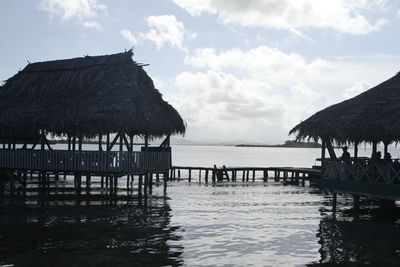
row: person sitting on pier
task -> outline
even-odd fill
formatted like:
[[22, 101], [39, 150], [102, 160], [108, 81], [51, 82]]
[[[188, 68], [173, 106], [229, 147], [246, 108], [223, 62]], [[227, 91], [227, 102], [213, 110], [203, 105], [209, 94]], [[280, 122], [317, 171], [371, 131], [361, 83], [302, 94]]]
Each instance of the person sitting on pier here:
[[392, 163], [392, 157], [390, 153], [388, 152], [386, 152], [384, 156], [384, 161], [387, 163]]
[[381, 159], [381, 153], [382, 152], [378, 151], [374, 153], [373, 153], [371, 157], [372, 161], [377, 162], [379, 162]]
[[343, 162], [344, 163], [345, 163], [349, 166], [351, 165], [350, 154], [347, 150], [349, 149], [347, 148], [349, 147], [345, 146], [342, 148], [343, 152], [341, 158]]

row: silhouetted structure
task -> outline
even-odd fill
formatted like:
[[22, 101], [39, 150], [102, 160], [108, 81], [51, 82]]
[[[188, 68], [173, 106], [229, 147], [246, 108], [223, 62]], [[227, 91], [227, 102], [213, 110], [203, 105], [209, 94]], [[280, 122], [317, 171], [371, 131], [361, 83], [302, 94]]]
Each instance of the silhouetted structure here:
[[[106, 183], [116, 188], [118, 176], [128, 175], [128, 182], [130, 176], [136, 174], [146, 174], [150, 172], [167, 173], [171, 165], [171, 151], [169, 147], [169, 136], [173, 134], [184, 134], [185, 124], [176, 110], [164, 100], [141, 65], [132, 60], [132, 51], [110, 55], [67, 59], [29, 64], [21, 71], [6, 81], [0, 88], [0, 141], [3, 145], [0, 151], [0, 168], [20, 173], [37, 172], [40, 178], [44, 174], [74, 174], [79, 188], [82, 175], [87, 175], [90, 183], [90, 176], [101, 176], [106, 179]], [[68, 150], [53, 150], [46, 138], [50, 136], [64, 137], [68, 140]], [[82, 144], [85, 139], [98, 140], [98, 151], [83, 151]], [[148, 148], [150, 138], [166, 136], [161, 148]], [[144, 147], [141, 152], [133, 151], [135, 135], [144, 138]]]
[[[400, 138], [400, 124], [399, 120], [400, 110], [400, 73], [388, 80], [359, 95], [318, 112], [296, 126], [291, 130], [289, 134], [297, 134], [296, 140], [310, 139], [316, 141], [320, 139], [323, 143], [322, 156], [325, 181], [339, 180], [349, 182], [366, 182], [370, 184], [352, 183], [347, 184], [351, 190], [356, 191], [361, 188], [365, 192], [398, 198], [400, 197], [400, 174], [390, 161], [386, 164], [358, 160], [358, 145], [364, 142], [372, 144], [374, 155], [377, 151], [377, 144], [381, 142], [384, 144], [384, 154], [386, 154], [388, 145], [393, 142], [398, 142]], [[354, 154], [353, 163], [349, 172], [343, 172], [342, 163], [337, 160], [332, 144], [334, 142], [341, 144], [354, 144]], [[329, 161], [325, 157], [325, 148], [327, 148], [330, 156]], [[389, 187], [385, 186], [390, 183]]]

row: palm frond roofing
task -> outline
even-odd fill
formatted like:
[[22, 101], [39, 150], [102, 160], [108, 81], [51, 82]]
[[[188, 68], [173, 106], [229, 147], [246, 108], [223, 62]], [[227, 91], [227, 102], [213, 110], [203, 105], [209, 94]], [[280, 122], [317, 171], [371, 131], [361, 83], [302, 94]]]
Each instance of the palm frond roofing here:
[[296, 140], [309, 139], [317, 140], [320, 138], [325, 138], [337, 141], [338, 143], [361, 142], [378, 142], [382, 141], [387, 143], [400, 141], [400, 73], [370, 89], [352, 98], [331, 106], [314, 114], [306, 120], [295, 126], [290, 132], [290, 134], [296, 134]]
[[58, 60], [29, 64], [21, 71], [6, 81], [0, 88], [0, 136], [9, 138], [27, 136], [33, 136], [41, 130], [54, 135], [76, 135], [88, 138], [101, 134], [120, 132], [128, 134], [158, 136], [170, 134], [183, 134], [185, 130], [185, 124], [178, 112], [169, 104], [162, 99], [162, 95], [155, 88], [152, 80], [147, 74], [142, 67], [132, 60], [132, 51], [122, 53], [100, 56], [89, 56], [64, 60]]

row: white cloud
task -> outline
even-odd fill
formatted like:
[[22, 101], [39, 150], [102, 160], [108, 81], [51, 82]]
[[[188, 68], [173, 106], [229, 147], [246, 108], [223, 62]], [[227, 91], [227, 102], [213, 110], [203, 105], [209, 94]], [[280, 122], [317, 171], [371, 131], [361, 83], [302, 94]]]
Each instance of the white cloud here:
[[198, 49], [192, 54], [186, 56], [185, 63], [198, 71], [185, 71], [176, 76], [175, 83], [169, 87], [176, 87], [175, 92], [169, 92], [168, 97], [170, 101], [179, 111], [188, 124], [187, 138], [195, 140], [218, 141], [225, 141], [228, 135], [231, 141], [239, 141], [244, 140], [257, 143], [272, 143], [281, 142], [287, 139], [288, 131], [297, 124], [319, 110], [359, 93], [388, 78], [397, 67], [398, 57], [381, 55], [359, 58], [345, 58], [333, 60], [316, 59], [308, 60], [296, 53], [288, 53], [266, 46], [261, 46], [247, 50], [234, 49], [218, 52], [214, 49], [206, 48]]
[[367, 9], [382, 9], [386, 4], [387, 0], [323, 0], [298, 0], [294, 1], [282, 0], [177, 0], [173, 0], [176, 4], [185, 9], [193, 16], [199, 15], [204, 12], [216, 14], [223, 23], [228, 24], [238, 24], [244, 26], [258, 26], [290, 30], [302, 28], [328, 28], [343, 33], [356, 34], [354, 35], [366, 34], [378, 30], [386, 23], [386, 19], [379, 19], [376, 21], [370, 21], [361, 13]]
[[136, 46], [138, 44], [138, 40], [137, 39], [133, 34], [133, 33], [126, 29], [122, 29], [120, 32], [123, 37], [127, 40], [128, 40], [130, 44]]
[[277, 49], [263, 45], [256, 48], [245, 51], [238, 49], [229, 50], [218, 53], [214, 49], [205, 48], [195, 50], [194, 54], [190, 55], [185, 58], [185, 63], [196, 67], [205, 68], [209, 68], [219, 70], [224, 69], [241, 74], [245, 74], [253, 78], [261, 80], [267, 80], [270, 84], [279, 85], [289, 85], [295, 82], [313, 80], [316, 75], [322, 70], [331, 68], [329, 62], [321, 59], [316, 59], [308, 63], [301, 55], [294, 53], [285, 53]]
[[352, 85], [352, 86], [345, 89], [343, 93], [343, 97], [346, 99], [352, 98], [353, 97], [371, 88], [372, 86], [373, 85], [369, 82], [362, 80], [364, 81], [358, 81]]
[[90, 28], [101, 29], [100, 25], [95, 19], [100, 15], [107, 14], [107, 6], [98, 2], [98, 0], [42, 0], [39, 5], [39, 9], [46, 11], [50, 16], [52, 18], [59, 18], [63, 21], [75, 20], [85, 28]]
[[400, 19], [400, 9], [397, 13], [397, 18]]
[[175, 15], [164, 15], [160, 16], [151, 16], [146, 19], [149, 27], [151, 27], [149, 31], [142, 34], [141, 37], [148, 40], [152, 41], [156, 43], [158, 50], [165, 44], [169, 43], [172, 47], [176, 47], [182, 49], [183, 49], [184, 30], [185, 32], [184, 24], [176, 19]]
[[166, 45], [170, 45], [172, 47], [178, 48], [186, 52], [187, 50], [183, 45], [185, 38], [192, 39], [197, 38], [197, 33], [192, 33], [186, 30], [184, 24], [180, 21], [178, 21], [174, 15], [162, 15], [160, 16], [150, 16], [146, 18], [147, 25], [149, 29], [146, 31], [139, 33], [136, 38], [132, 32], [125, 29], [121, 30], [121, 33], [130, 43], [135, 45], [144, 40], [151, 41], [155, 43], [158, 49]]
[[[268, 84], [262, 82], [249, 79], [240, 79], [234, 75], [226, 72], [211, 70], [205, 72], [199, 72], [195, 73], [185, 72], [179, 74], [176, 78], [175, 84], [180, 90], [178, 94], [172, 97], [174, 106], [176, 106], [190, 127], [188, 138], [207, 138], [212, 141], [222, 141], [227, 136], [234, 140], [238, 140], [247, 134], [249, 140], [259, 140], [264, 133], [260, 131], [248, 131], [251, 127], [263, 129], [269, 125], [273, 125], [277, 120], [283, 116], [284, 112], [285, 103], [281, 96], [267, 93], [270, 89]], [[202, 129], [200, 132], [194, 129]]]

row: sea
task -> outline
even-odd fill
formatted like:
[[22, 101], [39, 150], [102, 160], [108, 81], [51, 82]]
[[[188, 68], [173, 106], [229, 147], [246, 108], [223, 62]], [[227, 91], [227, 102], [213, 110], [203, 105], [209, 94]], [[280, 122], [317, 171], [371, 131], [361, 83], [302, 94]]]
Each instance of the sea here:
[[[186, 180], [169, 182], [166, 196], [161, 183], [154, 186], [153, 195], [146, 198], [137, 198], [137, 192], [127, 192], [124, 188], [127, 181], [120, 179], [118, 197], [111, 201], [106, 198], [83, 198], [77, 201], [71, 190], [73, 182], [69, 179], [58, 181], [47, 200], [29, 191], [27, 199], [21, 200], [20, 196], [10, 196], [5, 185], [0, 193], [0, 266], [314, 266], [400, 266], [400, 221], [399, 202], [389, 208], [377, 200], [360, 198], [360, 209], [354, 209], [352, 195], [337, 194], [337, 206], [333, 210], [333, 193], [310, 185], [304, 187], [276, 182], [223, 182], [215, 184], [206, 184], [195, 179], [190, 183]], [[312, 148], [246, 147], [222, 146], [189, 146], [177, 145], [172, 148], [174, 166], [213, 166], [306, 167], [320, 164], [317, 160], [321, 153], [320, 149]], [[101, 188], [94, 186], [86, 193], [90, 195], [102, 195]], [[360, 147], [359, 156], [371, 156], [371, 150], [367, 147]], [[394, 159], [400, 157], [400, 149], [391, 146], [390, 151]]]

